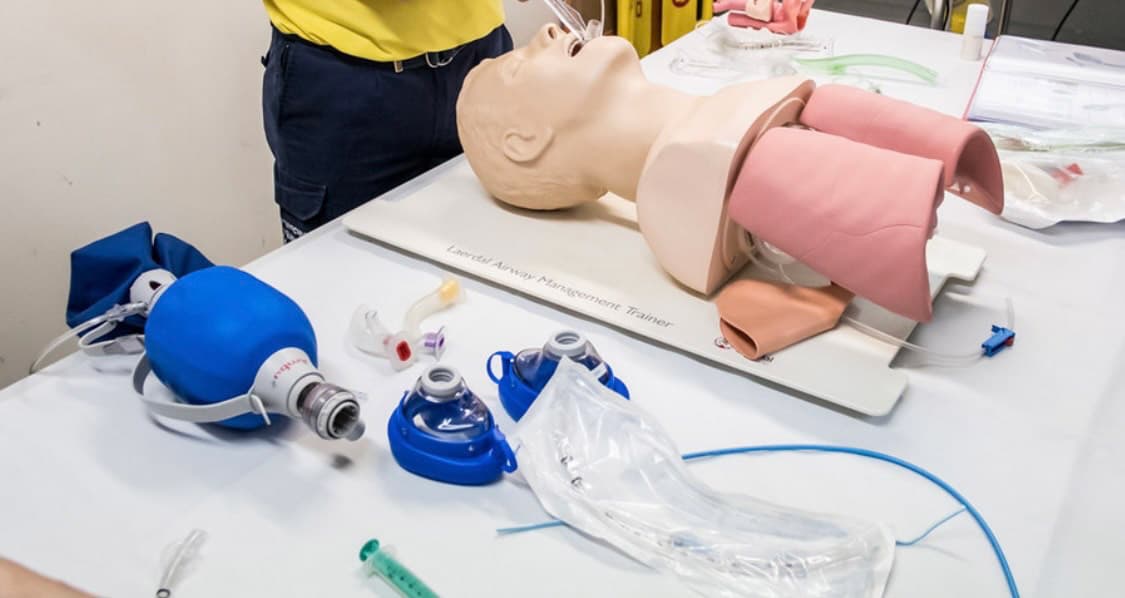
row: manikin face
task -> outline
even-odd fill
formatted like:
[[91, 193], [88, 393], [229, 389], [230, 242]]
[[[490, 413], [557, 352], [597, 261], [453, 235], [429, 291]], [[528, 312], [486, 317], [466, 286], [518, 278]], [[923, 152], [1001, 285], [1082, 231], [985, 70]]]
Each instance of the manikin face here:
[[552, 24], [543, 27], [528, 45], [482, 66], [478, 70], [496, 70], [495, 77], [488, 77], [499, 91], [508, 96], [508, 103], [516, 106], [525, 105], [520, 96], [533, 95], [537, 113], [557, 127], [574, 126], [576, 121], [598, 119], [597, 107], [613, 97], [615, 87], [643, 76], [636, 52], [628, 42], [619, 37], [599, 37], [585, 44]]
[[484, 61], [470, 72], [459, 96], [457, 111], [459, 136], [471, 166], [491, 194], [505, 202], [530, 209], [558, 209], [596, 200], [603, 192], [589, 175], [590, 161], [598, 159], [591, 149], [599, 146], [599, 140], [612, 131], [618, 104], [627, 103], [629, 92], [646, 83], [634, 48], [619, 37], [599, 37], [584, 45], [552, 24], [543, 27], [528, 45], [495, 59]]

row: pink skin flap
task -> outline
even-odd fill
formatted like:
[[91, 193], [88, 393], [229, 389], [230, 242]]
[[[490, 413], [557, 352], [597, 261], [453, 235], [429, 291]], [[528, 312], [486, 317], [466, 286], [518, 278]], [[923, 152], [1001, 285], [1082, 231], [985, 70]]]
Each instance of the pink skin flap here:
[[719, 313], [721, 333], [734, 349], [749, 359], [757, 359], [835, 327], [852, 297], [851, 293], [835, 284], [824, 287], [804, 287], [751, 279], [732, 281], [721, 291], [715, 302]]
[[766, 29], [772, 32], [782, 34], [792, 34], [803, 30], [807, 21], [814, 0], [767, 0], [770, 4], [770, 17], [769, 21], [757, 18], [748, 14], [747, 0], [719, 0], [713, 3], [713, 12], [717, 14], [726, 11], [732, 11], [727, 16], [728, 22], [731, 26], [756, 29]]
[[1004, 209], [1004, 195], [1002, 173], [995, 146], [983, 130], [963, 120], [920, 106], [842, 85], [825, 85], [815, 90], [800, 116], [800, 123], [816, 130], [840, 136], [860, 143], [941, 161], [944, 166], [943, 187], [997, 215]]
[[942, 197], [943, 162], [868, 145], [822, 132], [791, 128], [776, 128], [766, 132], [748, 153], [729, 200], [729, 216], [754, 236], [769, 243], [848, 290], [891, 311], [917, 321], [929, 321], [933, 315], [925, 250], [936, 224], [936, 209]]

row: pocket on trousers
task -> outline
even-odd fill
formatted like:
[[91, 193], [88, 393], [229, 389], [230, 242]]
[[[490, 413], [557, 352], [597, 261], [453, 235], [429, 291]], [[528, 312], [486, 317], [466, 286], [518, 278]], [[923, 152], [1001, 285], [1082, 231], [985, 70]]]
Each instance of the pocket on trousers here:
[[275, 177], [275, 201], [284, 210], [301, 220], [310, 220], [322, 211], [326, 192], [326, 186], [308, 182], [293, 176], [275, 165], [274, 171]]

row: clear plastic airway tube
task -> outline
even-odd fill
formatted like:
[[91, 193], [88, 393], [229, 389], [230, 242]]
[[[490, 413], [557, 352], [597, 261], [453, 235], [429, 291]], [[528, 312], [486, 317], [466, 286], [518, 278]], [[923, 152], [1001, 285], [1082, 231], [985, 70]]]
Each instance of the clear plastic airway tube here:
[[[946, 367], [968, 367], [983, 357], [984, 353], [979, 347], [970, 352], [957, 353], [938, 351], [913, 343], [885, 332], [845, 314], [841, 319], [858, 331], [883, 342], [924, 355], [928, 358], [931, 365]], [[754, 263], [777, 273], [789, 284], [800, 285], [786, 273], [784, 265], [765, 258], [757, 253], [761, 248], [755, 245], [748, 254]], [[1015, 328], [1014, 307], [1010, 297], [1005, 297], [1007, 322], [1004, 326], [1010, 330]], [[946, 292], [947, 296], [968, 299], [967, 295]]]
[[176, 546], [174, 554], [170, 558], [161, 578], [159, 587], [156, 593], [156, 598], [171, 598], [173, 587], [197, 555], [200, 547], [206, 538], [206, 533], [199, 529], [193, 529], [185, 539]]
[[423, 337], [420, 327], [423, 320], [461, 300], [463, 293], [459, 281], [453, 278], [447, 278], [438, 289], [415, 302], [408, 311], [405, 317], [404, 332], [412, 342], [416, 342]]
[[544, 0], [547, 5], [570, 33], [574, 34], [581, 42], [587, 42], [602, 35], [605, 15], [605, 5], [604, 0], [601, 3], [601, 14], [600, 19], [586, 22], [578, 11], [563, 0]]

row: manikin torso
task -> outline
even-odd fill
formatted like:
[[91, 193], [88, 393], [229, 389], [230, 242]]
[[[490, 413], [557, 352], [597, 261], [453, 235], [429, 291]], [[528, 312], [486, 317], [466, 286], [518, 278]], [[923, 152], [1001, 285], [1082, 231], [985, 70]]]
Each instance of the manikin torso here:
[[[757, 83], [734, 86], [701, 100], [680, 120], [667, 124], [653, 143], [638, 183], [636, 196], [638, 224], [661, 266], [680, 283], [694, 291], [708, 296], [748, 262], [748, 235], [745, 229], [728, 218], [727, 205], [732, 187], [749, 150], [760, 135], [770, 128], [794, 122], [814, 88], [813, 82], [797, 77], [785, 77]], [[674, 230], [693, 232], [671, 237], [664, 232]]]
[[[751, 232], [757, 244], [774, 246], [838, 285], [896, 313], [922, 322], [932, 316], [924, 246], [933, 229], [943, 188], [949, 188], [998, 214], [1003, 196], [995, 150], [984, 132], [955, 118], [881, 96], [839, 86], [818, 87], [796, 76], [733, 86], [709, 97], [694, 97], [646, 80], [631, 46], [618, 38], [599, 38], [583, 46], [549, 25], [526, 47], [476, 67], [466, 80], [458, 104], [458, 129], [467, 158], [483, 184], [497, 199], [522, 208], [555, 210], [597, 200], [606, 190], [637, 202], [638, 226], [661, 267], [683, 286], [704, 296], [716, 293], [749, 260]], [[739, 280], [740, 299], [723, 303], [740, 307], [753, 298], [755, 315], [791, 300], [797, 311], [801, 302], [788, 288], [754, 289]], [[847, 293], [831, 293], [831, 311], [839, 312]]]

